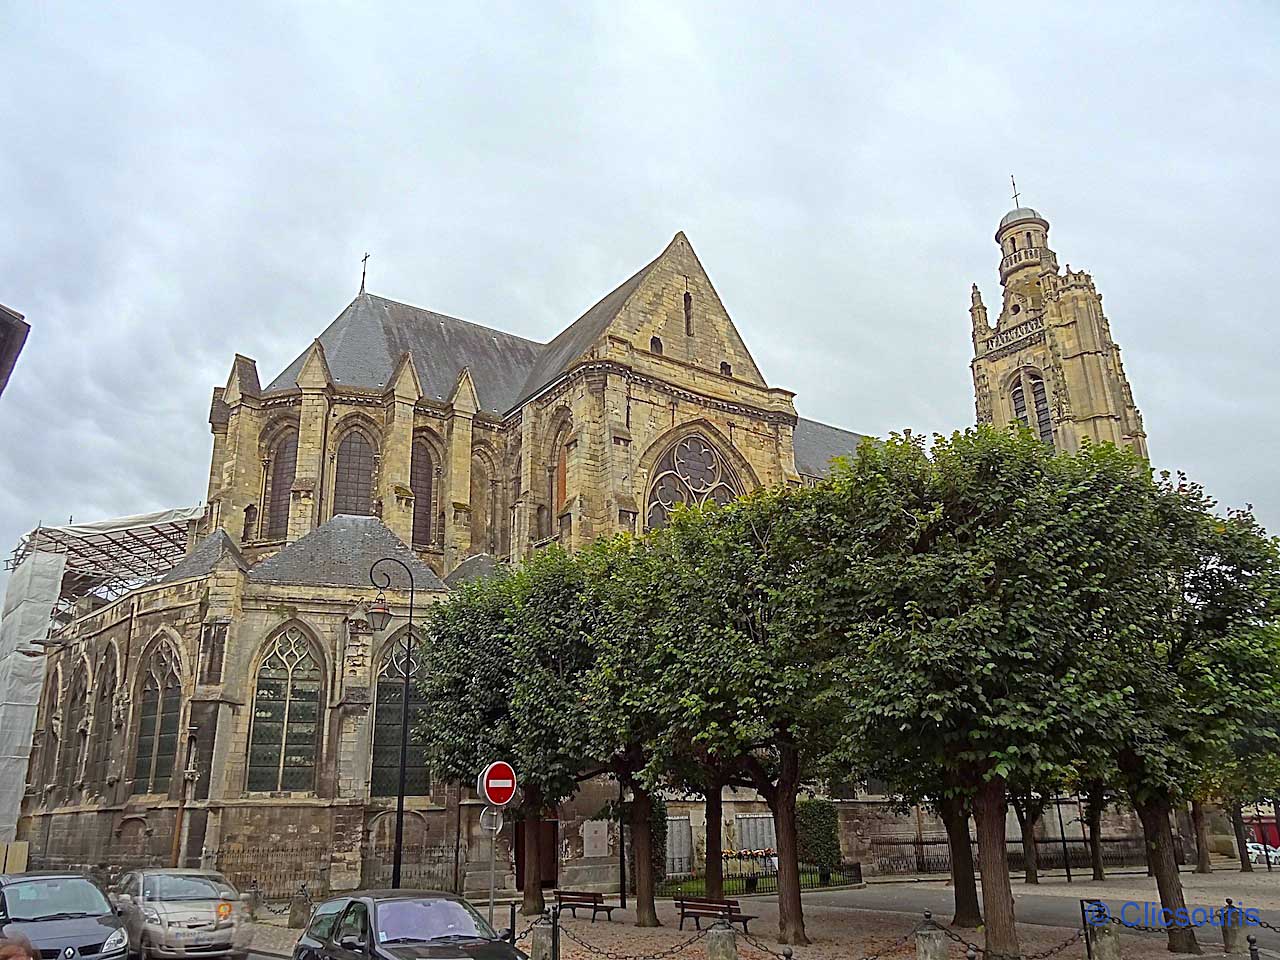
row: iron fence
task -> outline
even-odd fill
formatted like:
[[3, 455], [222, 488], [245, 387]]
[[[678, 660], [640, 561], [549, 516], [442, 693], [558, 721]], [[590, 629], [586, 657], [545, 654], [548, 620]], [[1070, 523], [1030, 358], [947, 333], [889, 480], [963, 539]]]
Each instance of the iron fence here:
[[[466, 844], [439, 843], [435, 844], [407, 844], [402, 847], [401, 886], [444, 890], [454, 890], [458, 872], [466, 868], [467, 853]], [[362, 885], [366, 887], [381, 887], [390, 886], [392, 874], [392, 848], [373, 847], [362, 861]]]
[[[951, 861], [949, 843], [945, 837], [929, 836], [890, 837], [870, 838], [871, 862], [877, 874], [890, 875], [950, 873]], [[1040, 871], [1063, 870], [1066, 862], [1075, 870], [1089, 870], [1092, 862], [1089, 844], [1082, 838], [1067, 838], [1064, 843], [1063, 838], [1043, 838], [1037, 842], [1037, 862]], [[1100, 841], [1103, 864], [1106, 868], [1146, 867], [1145, 847], [1141, 837], [1103, 837]], [[1006, 840], [1009, 869], [1014, 872], [1026, 872], [1026, 855], [1022, 840]], [[1180, 864], [1185, 862], [1181, 839], [1176, 836], [1175, 857]], [[971, 850], [976, 866], [978, 862], [977, 841], [971, 841]]]
[[229, 845], [218, 852], [216, 865], [218, 870], [239, 889], [247, 891], [256, 886], [264, 898], [281, 899], [292, 897], [304, 883], [314, 896], [329, 892], [329, 864], [326, 858], [318, 856], [314, 844], [277, 843], [268, 845]]
[[[726, 865], [722, 881], [722, 895], [727, 897], [776, 892], [778, 884], [777, 859], [771, 857], [752, 862], [742, 867]], [[802, 889], [817, 889], [858, 883], [862, 883], [862, 867], [860, 863], [849, 863], [830, 869], [808, 864], [800, 864], [800, 884]], [[699, 865], [690, 861], [687, 872], [668, 875], [656, 885], [655, 895], [661, 898], [680, 896], [706, 896], [706, 877]]]

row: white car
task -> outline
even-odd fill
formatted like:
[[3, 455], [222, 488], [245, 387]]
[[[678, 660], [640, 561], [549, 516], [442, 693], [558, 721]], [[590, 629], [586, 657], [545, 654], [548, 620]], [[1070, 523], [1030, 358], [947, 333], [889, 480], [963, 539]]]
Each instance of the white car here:
[[1250, 861], [1254, 863], [1262, 863], [1264, 855], [1272, 865], [1280, 864], [1280, 848], [1275, 847], [1256, 842], [1248, 842], [1246, 846]]

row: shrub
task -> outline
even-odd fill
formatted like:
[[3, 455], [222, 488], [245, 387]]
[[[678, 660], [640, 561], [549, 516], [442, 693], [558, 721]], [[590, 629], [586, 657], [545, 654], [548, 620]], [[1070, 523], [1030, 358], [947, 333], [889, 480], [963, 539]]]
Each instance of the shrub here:
[[842, 858], [839, 839], [837, 807], [831, 801], [823, 799], [808, 799], [797, 802], [797, 834], [799, 861], [823, 869], [833, 869], [839, 866]]

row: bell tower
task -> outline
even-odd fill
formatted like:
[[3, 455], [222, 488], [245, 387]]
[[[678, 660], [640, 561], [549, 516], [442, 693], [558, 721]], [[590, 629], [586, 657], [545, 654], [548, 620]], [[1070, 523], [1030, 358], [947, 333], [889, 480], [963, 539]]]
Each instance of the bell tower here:
[[1049, 221], [1033, 208], [1018, 206], [1001, 219], [994, 238], [1000, 249], [999, 276], [1003, 292], [1001, 308], [993, 327], [976, 283], [972, 288], [970, 309], [974, 355], [971, 366], [974, 381], [977, 422], [1003, 424], [1018, 420], [1060, 451], [1075, 452], [1086, 442], [1107, 442], [1132, 447], [1144, 457], [1148, 455], [1144, 428], [1098, 293], [1089, 273], [1059, 269], [1056, 253], [1048, 245]]

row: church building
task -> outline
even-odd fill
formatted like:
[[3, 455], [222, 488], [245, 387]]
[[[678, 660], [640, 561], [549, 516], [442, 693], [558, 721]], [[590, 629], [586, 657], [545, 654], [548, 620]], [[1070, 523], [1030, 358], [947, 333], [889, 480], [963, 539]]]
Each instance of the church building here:
[[[254, 360], [236, 355], [226, 385], [214, 389], [209, 415], [213, 443], [205, 510], [193, 527], [186, 559], [150, 583], [81, 613], [50, 642], [19, 830], [39, 866], [82, 866], [108, 873], [143, 864], [205, 865], [283, 896], [305, 879], [313, 893], [387, 883], [405, 676], [421, 670], [408, 620], [411, 583], [397, 564], [383, 585], [396, 618], [386, 631], [374, 631], [366, 611], [380, 592], [369, 577], [373, 562], [390, 555], [412, 572], [415, 609], [444, 598], [450, 588], [554, 542], [572, 549], [602, 535], [660, 527], [677, 503], [724, 502], [762, 485], [813, 483], [863, 439], [855, 433], [798, 416], [791, 391], [767, 384], [688, 240], [679, 232], [662, 252], [546, 344], [361, 291], [297, 358], [263, 387]], [[1092, 281], [1085, 273], [1059, 272], [1040, 214], [1020, 207], [999, 224], [1004, 307], [993, 329], [973, 288], [973, 374], [980, 422], [1021, 420], [1064, 451], [1090, 438], [1146, 448], [1142, 424]], [[470, 786], [438, 782], [417, 744], [410, 757], [405, 883], [459, 889], [487, 882], [487, 847], [478, 828], [479, 802]], [[547, 825], [544, 881], [576, 888], [616, 884], [617, 829], [599, 813], [615, 794], [593, 782]], [[509, 886], [526, 882], [507, 833], [501, 858]], [[734, 843], [733, 803], [726, 803], [725, 842]], [[854, 835], [845, 855], [860, 859]]]

